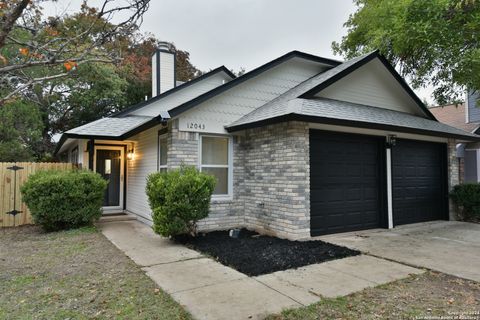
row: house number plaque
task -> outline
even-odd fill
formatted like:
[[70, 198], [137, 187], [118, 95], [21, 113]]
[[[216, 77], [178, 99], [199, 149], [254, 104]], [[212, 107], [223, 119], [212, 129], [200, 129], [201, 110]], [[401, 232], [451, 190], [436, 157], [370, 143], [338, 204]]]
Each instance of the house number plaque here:
[[205, 130], [206, 127], [204, 123], [192, 122], [188, 122], [187, 125], [187, 129], [204, 130]]

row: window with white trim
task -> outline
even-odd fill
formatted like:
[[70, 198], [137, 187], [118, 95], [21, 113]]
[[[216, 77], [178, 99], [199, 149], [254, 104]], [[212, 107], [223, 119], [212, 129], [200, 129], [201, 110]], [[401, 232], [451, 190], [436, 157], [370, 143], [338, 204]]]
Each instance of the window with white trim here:
[[214, 136], [203, 135], [201, 138], [201, 145], [200, 152], [201, 156], [200, 165], [200, 171], [213, 175], [217, 181], [215, 189], [213, 193], [214, 196], [227, 196], [231, 195], [232, 169], [231, 159], [232, 157], [231, 153], [230, 138], [228, 137]]
[[163, 134], [165, 135], [160, 135], [158, 139], [158, 171], [162, 172], [167, 171], [167, 158], [168, 154], [167, 143], [167, 135]]

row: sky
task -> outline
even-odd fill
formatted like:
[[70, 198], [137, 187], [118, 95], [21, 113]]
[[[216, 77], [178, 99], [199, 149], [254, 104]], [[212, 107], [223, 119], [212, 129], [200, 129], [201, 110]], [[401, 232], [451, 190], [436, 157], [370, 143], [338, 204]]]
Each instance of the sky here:
[[[172, 42], [180, 49], [189, 52], [191, 63], [201, 70], [206, 71], [223, 65], [238, 72], [242, 67], [249, 71], [292, 50], [297, 50], [329, 58], [343, 59], [339, 56], [334, 56], [331, 47], [332, 41], [340, 41], [347, 31], [343, 26], [349, 15], [355, 12], [356, 8], [352, 0], [183, 0], [151, 0], [149, 9], [139, 30], [151, 33], [160, 40]], [[78, 11], [81, 0], [60, 0], [54, 4], [45, 5], [47, 12], [54, 14], [62, 11], [73, 12]], [[420, 98], [433, 102], [430, 97], [431, 89], [416, 90]], [[89, 4], [93, 6], [100, 0], [90, 0]]]

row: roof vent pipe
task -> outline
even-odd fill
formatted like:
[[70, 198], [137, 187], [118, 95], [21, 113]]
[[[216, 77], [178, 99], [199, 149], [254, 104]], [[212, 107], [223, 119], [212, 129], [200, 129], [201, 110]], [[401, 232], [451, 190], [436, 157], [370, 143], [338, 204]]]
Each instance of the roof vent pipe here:
[[157, 48], [153, 54], [151, 59], [152, 67], [152, 97], [159, 95], [175, 87], [176, 82], [175, 69], [175, 52], [171, 49], [171, 45], [166, 42], [160, 42]]

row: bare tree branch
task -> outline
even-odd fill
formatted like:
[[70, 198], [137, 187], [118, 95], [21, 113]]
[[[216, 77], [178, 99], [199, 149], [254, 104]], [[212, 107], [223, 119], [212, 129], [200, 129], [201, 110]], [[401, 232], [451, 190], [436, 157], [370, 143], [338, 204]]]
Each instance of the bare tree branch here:
[[23, 64], [12, 65], [0, 68], [0, 73], [4, 73], [14, 71], [20, 69], [24, 69], [29, 67], [42, 66], [50, 66], [63, 64], [69, 62], [87, 62], [112, 63], [114, 60], [106, 59], [99, 59], [101, 58], [95, 59], [74, 58], [65, 59], [55, 60], [54, 59], [39, 61], [30, 61]]
[[14, 26], [16, 21], [20, 17], [27, 6], [30, 2], [30, 0], [22, 0], [17, 4], [16, 4], [9, 14], [5, 15], [1, 22], [0, 33], [0, 49], [4, 46], [6, 38], [11, 31]]

